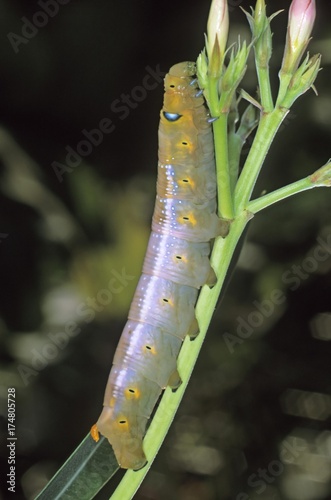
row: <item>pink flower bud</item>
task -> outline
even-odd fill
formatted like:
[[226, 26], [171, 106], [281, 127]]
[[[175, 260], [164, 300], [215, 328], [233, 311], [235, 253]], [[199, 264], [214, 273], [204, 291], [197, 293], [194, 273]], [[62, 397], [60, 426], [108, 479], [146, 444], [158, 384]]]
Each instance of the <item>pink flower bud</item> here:
[[[287, 36], [285, 51], [284, 55], [283, 68], [288, 71], [292, 71], [296, 69], [308, 44], [313, 27], [316, 15], [316, 7], [315, 0], [293, 0], [289, 12]], [[284, 67], [284, 63], [286, 64], [286, 68]]]
[[289, 12], [289, 36], [294, 49], [298, 46], [308, 41], [313, 27], [316, 15], [316, 9], [315, 0], [293, 0]]

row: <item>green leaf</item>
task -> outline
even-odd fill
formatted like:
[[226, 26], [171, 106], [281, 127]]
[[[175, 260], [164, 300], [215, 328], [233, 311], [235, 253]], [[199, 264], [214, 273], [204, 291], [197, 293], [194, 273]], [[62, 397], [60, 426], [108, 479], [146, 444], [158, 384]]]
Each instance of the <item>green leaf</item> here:
[[72, 500], [76, 499], [85, 500], [91, 500], [118, 470], [119, 467], [112, 449], [107, 440], [103, 437], [96, 443], [89, 434], [72, 454], [51, 480], [37, 497], [36, 500]]

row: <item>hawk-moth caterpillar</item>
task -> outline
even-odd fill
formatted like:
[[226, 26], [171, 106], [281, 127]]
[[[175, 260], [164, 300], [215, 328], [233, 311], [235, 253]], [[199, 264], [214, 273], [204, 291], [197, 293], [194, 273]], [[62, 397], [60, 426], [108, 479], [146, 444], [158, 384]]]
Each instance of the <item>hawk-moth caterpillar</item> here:
[[204, 100], [194, 78], [195, 64], [191, 62], [183, 62], [173, 66], [165, 78], [165, 90], [163, 107], [160, 114], [159, 137], [159, 157], [156, 201], [152, 222], [152, 230], [143, 266], [142, 274], [136, 289], [125, 326], [117, 348], [105, 393], [102, 413], [91, 431], [92, 437], [98, 441], [99, 432], [108, 439], [122, 468], [138, 469], [146, 464], [142, 443], [148, 420], [163, 389], [169, 385], [175, 389], [181, 382], [177, 369], [177, 359], [184, 337], [188, 334], [192, 336], [198, 335], [198, 325], [195, 315], [195, 305], [200, 287], [205, 284], [212, 285], [216, 282], [216, 276], [209, 262], [210, 240], [219, 235], [225, 235], [227, 226], [216, 214], [216, 178], [212, 130]]

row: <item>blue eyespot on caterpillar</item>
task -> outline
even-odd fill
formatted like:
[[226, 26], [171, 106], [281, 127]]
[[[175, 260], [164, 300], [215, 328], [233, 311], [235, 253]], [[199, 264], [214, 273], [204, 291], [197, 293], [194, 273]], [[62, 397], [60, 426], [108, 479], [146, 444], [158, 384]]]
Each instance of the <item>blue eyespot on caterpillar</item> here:
[[164, 111], [163, 110], [163, 115], [168, 121], [173, 122], [179, 120], [182, 116], [181, 114], [175, 113], [171, 113]]
[[135, 292], [126, 323], [116, 351], [105, 392], [103, 410], [97, 422], [91, 429], [92, 438], [97, 441], [100, 433], [107, 438], [112, 446], [119, 465], [123, 468], [138, 470], [147, 463], [143, 448], [143, 440], [149, 418], [163, 389], [169, 385], [175, 390], [182, 382], [177, 371], [177, 358], [186, 334], [193, 338], [200, 332], [195, 315], [195, 306], [200, 289], [205, 283], [212, 287], [216, 282], [216, 275], [210, 264], [209, 257], [212, 238], [227, 235], [227, 224], [217, 217], [216, 178], [213, 140], [210, 119], [195, 77], [195, 63], [183, 62], [173, 66], [165, 78], [165, 90], [163, 107], [160, 114], [157, 193], [150, 238], [141, 276]]

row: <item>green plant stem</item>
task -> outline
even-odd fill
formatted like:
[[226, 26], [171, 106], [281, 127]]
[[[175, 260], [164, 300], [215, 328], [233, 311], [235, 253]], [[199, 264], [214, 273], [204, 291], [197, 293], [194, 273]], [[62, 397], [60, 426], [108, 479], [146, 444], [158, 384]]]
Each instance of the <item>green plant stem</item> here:
[[302, 192], [306, 190], [311, 189], [317, 187], [321, 187], [317, 184], [312, 183], [310, 176], [309, 176], [270, 193], [248, 203], [247, 208], [248, 211], [254, 214], [276, 203], [289, 197]]
[[184, 393], [204, 340], [207, 330], [215, 309], [224, 280], [236, 246], [250, 217], [248, 212], [244, 212], [233, 221], [229, 235], [224, 239], [218, 238], [215, 242], [211, 258], [211, 262], [218, 277], [217, 284], [211, 290], [207, 285], [202, 288], [196, 308], [196, 314], [200, 328], [200, 333], [193, 342], [186, 338], [179, 355], [178, 362], [178, 370], [182, 379], [182, 384], [176, 392], [172, 392], [170, 388], [166, 389], [156, 413], [147, 432], [144, 442], [144, 449], [148, 462], [147, 466], [138, 471], [129, 470], [111, 497], [112, 500], [130, 500], [136, 492], [148, 471], [168, 431]]
[[260, 95], [262, 107], [263, 107], [264, 113], [270, 113], [273, 109], [274, 106], [272, 96], [269, 73], [269, 66], [262, 66], [257, 63], [256, 67], [259, 85]]
[[232, 195], [233, 195], [238, 177], [239, 166], [240, 156], [243, 144], [243, 140], [239, 135], [234, 132], [230, 132], [228, 137], [229, 157], [229, 168], [230, 186]]
[[215, 141], [215, 157], [217, 168], [218, 203], [219, 216], [226, 219], [233, 219], [233, 208], [231, 192], [228, 151], [227, 120], [228, 115], [226, 113], [222, 113], [217, 121], [216, 120], [213, 124], [214, 137], [217, 137], [217, 141]]
[[235, 205], [237, 213], [241, 213], [247, 206], [261, 168], [276, 133], [281, 124], [288, 112], [288, 110], [283, 108], [275, 108], [271, 113], [267, 113], [262, 115], [256, 134], [254, 141], [237, 184], [235, 194]]
[[279, 73], [280, 83], [277, 99], [276, 103], [276, 107], [281, 106], [285, 98], [288, 91], [288, 88], [292, 78], [293, 74], [292, 72], [288, 72], [281, 69]]
[[218, 92], [218, 79], [214, 78], [209, 78], [209, 106], [212, 117], [219, 117], [216, 121], [213, 122], [213, 127], [215, 151], [215, 157], [217, 168], [218, 209], [218, 213], [220, 217], [231, 220], [233, 217], [233, 205], [231, 193], [229, 168], [228, 147], [228, 112], [224, 113], [220, 113], [220, 106]]

